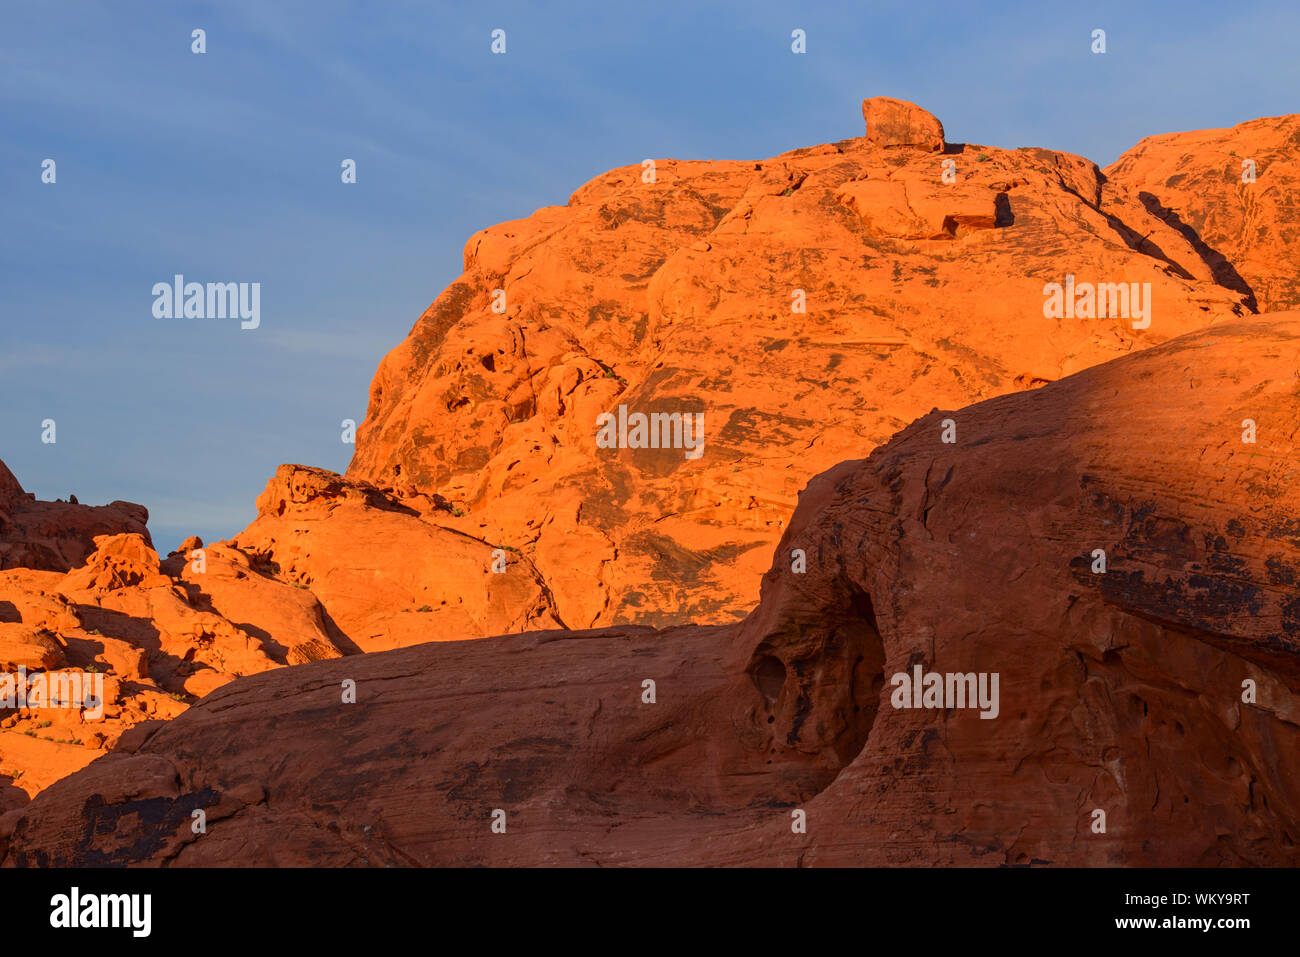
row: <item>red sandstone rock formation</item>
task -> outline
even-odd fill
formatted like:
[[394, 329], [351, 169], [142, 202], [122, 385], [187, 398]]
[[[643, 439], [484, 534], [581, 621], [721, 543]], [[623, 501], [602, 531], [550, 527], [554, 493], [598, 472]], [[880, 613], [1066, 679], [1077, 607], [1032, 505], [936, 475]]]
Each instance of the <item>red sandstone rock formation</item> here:
[[[1010, 149], [944, 144], [939, 122], [915, 105], [881, 98], [863, 103], [868, 136], [789, 152], [761, 162], [660, 161], [613, 170], [578, 189], [566, 204], [474, 234], [465, 246], [465, 273], [443, 292], [378, 369], [348, 477], [382, 487], [431, 521], [521, 551], [553, 595], [555, 616], [570, 627], [736, 621], [753, 607], [758, 577], [808, 478], [846, 458], [861, 456], [933, 406], [954, 407], [1050, 382], [1091, 365], [1248, 312], [1245, 293], [1221, 284], [1196, 243], [1129, 191], [1112, 189], [1092, 162], [1046, 149]], [[630, 413], [704, 413], [704, 452], [692, 460], [680, 449], [598, 449], [597, 418], [622, 406]], [[1046, 284], [1150, 283], [1150, 325], [1123, 316], [1044, 315]], [[346, 567], [349, 551], [316, 551], [319, 562]]]
[[451, 518], [450, 512], [432, 509], [424, 514], [365, 482], [353, 481], [320, 469], [283, 465], [257, 502], [258, 519], [231, 542], [276, 578], [308, 588], [346, 639], [365, 652], [437, 640], [457, 639], [564, 625], [555, 615], [548, 589], [528, 560], [515, 552], [443, 527], [425, 518]]
[[98, 507], [70, 503], [37, 501], [33, 495], [24, 491], [21, 485], [5, 465], [0, 461], [0, 570], [21, 567], [65, 572], [82, 563], [94, 549], [94, 539], [101, 535], [132, 533], [148, 538], [147, 528], [148, 512], [143, 506], [121, 501]]
[[[102, 720], [68, 708], [29, 706], [0, 697], [0, 811], [18, 806], [55, 780], [85, 766], [139, 722], [176, 717], [192, 702], [238, 676], [359, 651], [564, 624], [553, 613], [548, 591], [526, 559], [476, 539], [432, 524], [373, 487], [320, 470], [285, 465], [259, 500], [259, 518], [237, 541], [207, 546], [194, 537], [163, 561], [150, 546], [142, 507], [121, 503], [99, 509], [32, 500], [0, 462], [0, 490], [9, 538], [0, 547], [9, 566], [0, 571], [0, 674], [64, 672], [104, 678], [106, 702]], [[70, 560], [93, 533], [92, 549], [82, 562]]]
[[[85, 766], [139, 722], [176, 717], [193, 701], [234, 678], [282, 665], [339, 656], [342, 652], [317, 600], [309, 593], [257, 573], [244, 554], [220, 544], [202, 550], [202, 573], [188, 551], [161, 562], [144, 535], [135, 532], [97, 537], [87, 563], [67, 573], [28, 568], [0, 570], [0, 672], [13, 685], [0, 691], [0, 807], [17, 806], [57, 779]], [[80, 709], [25, 702], [17, 692], [20, 665], [30, 675], [73, 675], [78, 682], [103, 681], [102, 718]], [[29, 551], [40, 562], [46, 555]]]
[[[142, 506], [37, 503], [0, 464], [0, 667], [105, 672], [109, 717], [92, 726], [64, 709], [0, 709], [0, 811], [15, 807], [116, 744], [119, 752], [0, 824], [0, 836], [20, 827], [10, 862], [110, 862], [127, 854], [109, 839], [78, 845], [84, 823], [60, 795], [98, 795], [100, 819], [127, 834], [157, 808], [203, 807], [234, 824], [194, 845], [187, 828], [150, 834], [132, 853], [154, 861], [408, 862], [1293, 862], [1297, 797], [1286, 781], [1296, 742], [1294, 521], [1277, 495], [1292, 487], [1285, 378], [1294, 323], [1224, 327], [1255, 310], [1296, 304], [1288, 154], [1300, 120], [1291, 117], [1145, 140], [1105, 172], [1071, 154], [945, 144], [941, 123], [912, 103], [879, 98], [863, 102], [866, 136], [753, 163], [663, 162], [611, 171], [557, 206], [471, 236], [464, 271], [380, 366], [349, 475], [284, 465], [258, 500], [258, 519], [234, 540], [205, 548], [194, 538], [164, 561], [151, 549]], [[1028, 706], [987, 722], [962, 712], [885, 711], [890, 674], [1001, 658], [1004, 690]], [[597, 416], [617, 410], [704, 413], [704, 451], [598, 448]], [[1150, 283], [1147, 317], [1043, 311], [1050, 283]], [[864, 463], [858, 460], [918, 415], [1028, 389], [1209, 325], [1212, 332], [1027, 395], [922, 418]], [[558, 632], [329, 662], [340, 655], [499, 632], [616, 623], [596, 632]], [[284, 829], [321, 798], [345, 823], [303, 846], [284, 842]], [[493, 800], [533, 822], [523, 842], [490, 843], [481, 808]], [[1071, 552], [1067, 579], [1052, 551], [1089, 535], [1108, 551], [1110, 570], [1094, 578], [1091, 549]], [[1061, 823], [1091, 802], [1110, 816], [1106, 836]], [[788, 812], [797, 803], [816, 821], [791, 858]], [[437, 791], [446, 819], [415, 820], [420, 788]], [[376, 796], [355, 788], [357, 766], [393, 785]], [[361, 710], [338, 710], [338, 685], [356, 678]], [[1259, 168], [1253, 185], [1220, 170], [1249, 157]], [[211, 691], [213, 697], [175, 729], [156, 727]], [[754, 585], [785, 528], [758, 610]], [[293, 741], [303, 756], [276, 766], [273, 742]], [[413, 727], [431, 696], [447, 721]], [[1261, 429], [1256, 445], [1236, 446], [1246, 417]], [[806, 551], [806, 574], [788, 573], [793, 547]], [[658, 703], [641, 704], [643, 679], [658, 681]], [[728, 627], [641, 628], [686, 622], [732, 622]], [[1232, 702], [1249, 677], [1257, 699]], [[948, 418], [958, 441], [935, 444]]]
[[1245, 292], [1250, 303], [1261, 311], [1279, 311], [1300, 308], [1300, 259], [1295, 252], [1300, 241], [1300, 168], [1295, 159], [1300, 150], [1300, 115], [1256, 119], [1230, 128], [1158, 135], [1145, 138], [1105, 170], [1108, 188], [1127, 194], [1185, 236], [1210, 267], [1220, 285]]
[[866, 126], [865, 138], [871, 145], [880, 147], [901, 146], [918, 148], [935, 152], [943, 150], [945, 145], [943, 127], [936, 117], [911, 102], [885, 97], [876, 97], [863, 100], [862, 111]]
[[[45, 792], [1, 823], [8, 865], [119, 864], [974, 864], [1300, 864], [1300, 591], [1297, 424], [1300, 420], [1300, 315], [1286, 314], [1203, 330], [1033, 390], [922, 416], [865, 459], [845, 462], [810, 483], [770, 562], [759, 606], [741, 624], [542, 632], [323, 661], [244, 678]], [[895, 675], [929, 672], [999, 676], [996, 718], [970, 707], [896, 707]], [[192, 832], [191, 810], [207, 811], [207, 834]], [[342, 703], [345, 681], [356, 681], [356, 704]], [[505, 834], [490, 829], [496, 809], [505, 812]], [[796, 810], [806, 815], [806, 833], [791, 829]]]

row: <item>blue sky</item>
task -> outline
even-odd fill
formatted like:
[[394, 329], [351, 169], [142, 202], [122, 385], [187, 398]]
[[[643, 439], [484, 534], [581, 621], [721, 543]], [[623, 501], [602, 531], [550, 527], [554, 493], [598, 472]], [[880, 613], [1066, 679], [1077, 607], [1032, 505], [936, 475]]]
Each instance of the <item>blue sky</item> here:
[[[476, 229], [561, 202], [593, 175], [646, 158], [755, 158], [861, 134], [860, 100], [872, 94], [912, 99], [941, 117], [950, 141], [1070, 149], [1105, 165], [1145, 134], [1219, 126], [1300, 110], [1300, 7], [1293, 3], [1230, 6], [1214, 3], [786, 3], [406, 3], [402, 2], [32, 3], [1, 0], [0, 15], [0, 457], [38, 497], [136, 501], [149, 507], [155, 543], [165, 551], [187, 534], [228, 538], [253, 519], [253, 501], [282, 461], [345, 469], [352, 449], [339, 440], [341, 419], [362, 419], [374, 368], [460, 268], [463, 243]], [[261, 282], [261, 328], [245, 331], [237, 323], [154, 319], [151, 287], [177, 273], [198, 281]], [[1089, 52], [1094, 28], [1108, 31], [1105, 56]], [[357, 184], [339, 182], [344, 157], [357, 161]], [[507, 54], [491, 55], [490, 33], [506, 30]], [[58, 443], [41, 443], [41, 421], [56, 419]], [[789, 51], [794, 28], [807, 31], [807, 54]], [[207, 53], [190, 53], [194, 28], [207, 30]], [[57, 183], [40, 182], [45, 157], [57, 161]]]

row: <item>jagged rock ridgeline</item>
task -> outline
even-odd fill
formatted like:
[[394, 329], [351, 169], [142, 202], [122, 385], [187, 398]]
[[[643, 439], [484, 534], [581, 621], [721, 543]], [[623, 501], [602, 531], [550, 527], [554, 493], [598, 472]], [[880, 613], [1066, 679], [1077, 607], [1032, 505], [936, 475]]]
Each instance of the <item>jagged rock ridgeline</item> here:
[[[145, 509], [123, 502], [99, 508], [35, 501], [0, 462], [4, 568], [0, 569], [0, 674], [15, 684], [0, 688], [0, 811], [17, 807], [55, 780], [84, 766], [140, 724], [175, 717], [199, 698], [230, 680], [276, 667], [413, 643], [562, 625], [553, 615], [545, 587], [518, 554], [498, 549], [501, 574], [492, 571], [490, 544], [429, 524], [373, 487], [316, 469], [284, 465], [258, 501], [259, 518], [238, 540], [206, 546], [195, 536], [162, 560], [147, 537]], [[56, 674], [87, 683], [102, 681], [102, 716], [19, 696], [17, 682]]]
[[[0, 823], [7, 865], [425, 864], [1120, 865], [1296, 865], [1300, 832], [1300, 589], [1297, 423], [1300, 419], [1300, 315], [1288, 314], [1205, 329], [1029, 391], [924, 415], [864, 460], [846, 461], [809, 484], [764, 576], [760, 605], [740, 624], [553, 632], [414, 647], [266, 672], [223, 686], [180, 717], [55, 785]], [[920, 673], [998, 676], [995, 715], [959, 702], [899, 699], [897, 676]], [[190, 812], [202, 808], [210, 826], [194, 834]], [[343, 682], [356, 681], [356, 704], [342, 703]]]
[[96, 536], [123, 533], [138, 534], [148, 541], [148, 511], [144, 506], [118, 500], [106, 506], [87, 506], [71, 501], [45, 502], [26, 492], [8, 468], [0, 461], [0, 570], [19, 567], [65, 572], [81, 564], [93, 550]]
[[[220, 544], [176, 553], [162, 561], [141, 532], [98, 535], [86, 563], [68, 572], [19, 567], [0, 570], [0, 772], [0, 808], [20, 806], [50, 783], [94, 760], [138, 724], [175, 717], [192, 702], [227, 681], [274, 667], [339, 656], [347, 645], [329, 624], [318, 602], [310, 593], [258, 573], [244, 554]], [[83, 709], [25, 693], [29, 681], [47, 687], [56, 680], [74, 682]], [[25, 552], [39, 563], [45, 555]]]

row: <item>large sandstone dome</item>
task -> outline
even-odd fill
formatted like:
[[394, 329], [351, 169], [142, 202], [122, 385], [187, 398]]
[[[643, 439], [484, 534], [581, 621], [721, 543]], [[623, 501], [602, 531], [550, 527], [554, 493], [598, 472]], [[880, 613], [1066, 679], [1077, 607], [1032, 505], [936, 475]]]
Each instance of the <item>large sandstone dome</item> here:
[[[437, 522], [521, 549], [545, 580], [566, 626], [736, 620], [754, 606], [757, 580], [807, 478], [846, 458], [861, 456], [921, 414], [1042, 385], [1089, 366], [1252, 311], [1248, 293], [1220, 273], [1201, 244], [1123, 178], [1146, 176], [1138, 159], [1108, 178], [1086, 159], [1057, 151], [944, 144], [939, 121], [913, 104], [881, 99], [864, 103], [868, 135], [753, 162], [655, 160], [652, 180], [642, 163], [614, 170], [577, 189], [567, 204], [476, 233], [465, 245], [465, 273], [444, 291], [379, 367], [348, 477], [395, 489], [435, 515]], [[675, 449], [601, 449], [595, 440], [597, 417], [623, 406], [631, 413], [703, 413], [705, 449], [696, 460]], [[1127, 316], [1044, 316], [1045, 285], [1070, 282], [1149, 285], [1149, 324]], [[1260, 192], [1263, 207], [1284, 197]]]

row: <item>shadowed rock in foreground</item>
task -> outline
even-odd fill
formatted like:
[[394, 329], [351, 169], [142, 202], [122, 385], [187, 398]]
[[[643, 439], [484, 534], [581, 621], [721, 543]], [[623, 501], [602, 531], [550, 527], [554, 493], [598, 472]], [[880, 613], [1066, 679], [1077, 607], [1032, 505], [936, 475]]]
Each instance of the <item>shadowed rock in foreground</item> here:
[[[0, 821], [6, 864], [339, 865], [590, 864], [1029, 864], [1296, 865], [1300, 835], [1300, 504], [1296, 434], [1300, 421], [1300, 315], [1287, 314], [1204, 330], [1030, 391], [923, 416], [865, 459], [843, 463], [810, 483], [777, 549], [756, 610], [737, 625], [540, 632], [321, 661], [233, 680], [172, 721], [54, 785]], [[922, 671], [998, 675], [996, 718], [969, 707], [895, 709], [892, 677]], [[340, 703], [346, 681], [356, 681], [356, 704]], [[493, 810], [505, 811], [506, 833], [492, 833]], [[793, 810], [806, 812], [806, 834], [792, 830]], [[207, 833], [192, 832], [196, 809], [206, 811]], [[1258, 429], [1255, 443], [1242, 442], [1245, 419]], [[654, 681], [655, 703], [644, 703], [644, 681]]]

